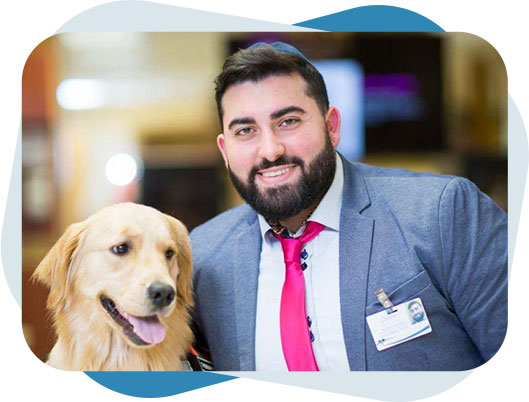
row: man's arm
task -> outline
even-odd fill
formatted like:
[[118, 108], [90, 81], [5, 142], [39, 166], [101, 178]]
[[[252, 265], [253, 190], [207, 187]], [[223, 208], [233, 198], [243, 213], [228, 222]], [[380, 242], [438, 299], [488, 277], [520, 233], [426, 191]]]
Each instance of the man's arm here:
[[499, 349], [504, 339], [507, 327], [507, 214], [487, 196], [479, 191], [475, 185], [466, 179], [454, 178], [447, 185], [440, 199], [439, 212], [439, 228], [442, 245], [444, 273], [443, 281], [449, 300], [463, 326], [477, 347], [485, 361], [489, 360]]
[[[199, 237], [194, 229], [190, 234], [193, 250], [193, 284], [195, 304], [191, 316], [191, 326], [194, 336], [194, 341], [193, 346], [195, 354], [196, 360], [205, 359], [207, 363], [211, 367], [211, 358], [208, 344], [201, 328], [200, 300], [197, 296], [198, 282], [200, 274], [201, 258]], [[200, 370], [211, 370], [212, 368], [203, 367], [200, 362]], [[194, 371], [198, 368], [193, 367]]]

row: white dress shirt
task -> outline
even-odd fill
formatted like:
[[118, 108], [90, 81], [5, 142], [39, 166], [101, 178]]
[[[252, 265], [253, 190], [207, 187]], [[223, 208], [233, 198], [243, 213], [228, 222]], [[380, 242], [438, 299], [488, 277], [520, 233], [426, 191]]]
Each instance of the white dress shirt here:
[[[331, 186], [309, 219], [325, 225], [325, 229], [314, 239], [305, 245], [303, 249], [307, 252], [306, 258], [300, 262], [308, 264], [304, 272], [307, 315], [311, 318], [310, 332], [314, 335], [312, 344], [319, 371], [349, 371], [341, 320], [339, 282], [339, 233], [343, 186], [343, 166], [340, 158], [336, 154], [337, 162], [335, 175]], [[256, 370], [288, 371], [282, 350], [279, 321], [281, 296], [285, 275], [285, 267], [281, 245], [271, 232], [271, 227], [260, 214], [259, 221], [262, 236], [263, 236], [258, 284], [256, 324]], [[303, 226], [293, 237], [299, 237], [303, 232]]]

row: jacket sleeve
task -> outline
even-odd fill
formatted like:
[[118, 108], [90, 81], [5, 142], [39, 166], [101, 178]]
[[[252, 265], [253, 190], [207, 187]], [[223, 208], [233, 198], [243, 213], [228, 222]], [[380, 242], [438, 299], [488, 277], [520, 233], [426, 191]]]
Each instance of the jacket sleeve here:
[[191, 317], [191, 325], [195, 338], [193, 346], [200, 356], [209, 360], [211, 360], [209, 348], [207, 341], [203, 333], [200, 310], [200, 300], [197, 296], [198, 283], [200, 275], [201, 262], [201, 248], [199, 243], [200, 235], [197, 235], [197, 230], [195, 229], [190, 234], [190, 236], [194, 252], [193, 253], [193, 284], [195, 305]]
[[471, 182], [461, 178], [454, 178], [448, 184], [441, 195], [439, 207], [439, 229], [442, 246], [444, 274], [443, 282], [451, 305], [465, 329], [477, 347], [484, 360], [488, 360], [498, 351], [505, 337], [507, 326], [507, 214]]

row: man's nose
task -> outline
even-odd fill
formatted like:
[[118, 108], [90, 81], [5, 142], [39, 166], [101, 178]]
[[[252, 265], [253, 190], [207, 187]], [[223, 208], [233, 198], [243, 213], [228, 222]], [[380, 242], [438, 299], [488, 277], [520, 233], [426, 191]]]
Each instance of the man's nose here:
[[284, 154], [285, 150], [284, 146], [280, 138], [271, 130], [269, 131], [263, 131], [261, 137], [259, 144], [259, 157], [267, 160], [272, 162], [274, 161]]

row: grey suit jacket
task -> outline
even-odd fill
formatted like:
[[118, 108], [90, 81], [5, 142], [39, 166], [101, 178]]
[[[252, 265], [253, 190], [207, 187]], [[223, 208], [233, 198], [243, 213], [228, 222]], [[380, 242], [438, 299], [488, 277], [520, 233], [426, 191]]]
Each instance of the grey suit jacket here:
[[[476, 367], [491, 358], [501, 346], [507, 328], [507, 218], [505, 213], [467, 179], [374, 167], [357, 163], [352, 164], [344, 160], [344, 187], [341, 213], [339, 251], [341, 320], [350, 370], [464, 370]], [[255, 370], [255, 321], [261, 238], [257, 215], [248, 205], [244, 204], [216, 217], [191, 232], [194, 259], [194, 288], [196, 296], [195, 320], [201, 335], [208, 345], [215, 370]], [[417, 297], [421, 298], [433, 330], [428, 334], [383, 351], [377, 351], [365, 317], [384, 309], [375, 296], [375, 291], [382, 286], [395, 305]]]

